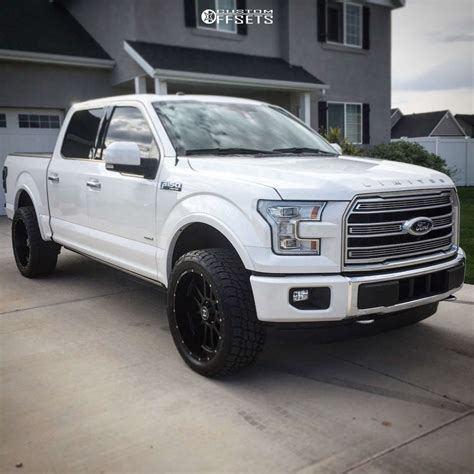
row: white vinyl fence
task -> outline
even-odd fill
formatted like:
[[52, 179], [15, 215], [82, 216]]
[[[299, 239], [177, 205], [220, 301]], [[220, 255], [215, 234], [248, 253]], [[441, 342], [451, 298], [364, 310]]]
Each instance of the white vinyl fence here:
[[458, 186], [474, 186], [474, 139], [461, 137], [456, 138], [442, 137], [420, 137], [416, 138], [408, 138], [403, 140], [417, 143], [424, 147], [427, 151], [434, 153], [444, 159], [452, 173], [453, 179]]

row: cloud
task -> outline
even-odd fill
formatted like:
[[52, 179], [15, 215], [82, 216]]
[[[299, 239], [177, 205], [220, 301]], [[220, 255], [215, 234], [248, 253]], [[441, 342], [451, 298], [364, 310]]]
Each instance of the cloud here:
[[393, 80], [392, 88], [397, 90], [418, 91], [438, 91], [474, 88], [474, 81], [472, 63], [468, 58], [457, 60], [451, 60], [440, 63], [420, 73], [407, 76], [406, 73], [403, 77], [395, 76]]
[[437, 40], [443, 42], [451, 43], [468, 42], [473, 42], [474, 40], [474, 33], [468, 32], [464, 33], [462, 33], [446, 34], [436, 35]]

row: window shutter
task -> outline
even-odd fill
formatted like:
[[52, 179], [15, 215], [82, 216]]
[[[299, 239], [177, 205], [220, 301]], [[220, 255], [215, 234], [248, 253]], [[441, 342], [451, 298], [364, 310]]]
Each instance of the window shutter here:
[[362, 139], [363, 144], [370, 144], [370, 105], [366, 103], [363, 104], [362, 117], [362, 129], [363, 135]]
[[327, 106], [327, 102], [321, 100], [318, 104], [318, 114], [319, 130], [322, 131], [327, 131], [327, 111], [328, 107]]
[[185, 26], [194, 28], [197, 26], [196, 19], [196, 4], [195, 0], [184, 0], [185, 23]]
[[317, 25], [318, 41], [322, 42], [326, 42], [327, 36], [326, 20], [327, 10], [327, 0], [317, 0]]
[[[237, 33], [240, 35], [247, 35], [247, 31], [248, 29], [247, 25], [245, 22], [242, 24], [238, 24], [237, 27]], [[236, 2], [236, 6], [237, 10], [245, 10], [246, 8], [246, 0], [237, 0]], [[244, 19], [245, 21], [245, 16]]]
[[368, 50], [370, 47], [370, 8], [368, 7], [363, 7], [363, 48]]

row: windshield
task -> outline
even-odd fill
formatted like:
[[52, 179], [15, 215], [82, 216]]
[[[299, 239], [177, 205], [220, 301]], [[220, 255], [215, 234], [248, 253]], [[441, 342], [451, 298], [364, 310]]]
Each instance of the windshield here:
[[154, 107], [166, 130], [178, 155], [214, 154], [219, 155], [243, 154], [256, 155], [306, 154], [335, 155], [334, 149], [318, 134], [301, 124], [287, 112], [280, 108], [262, 104], [189, 101], [162, 101], [154, 103]]

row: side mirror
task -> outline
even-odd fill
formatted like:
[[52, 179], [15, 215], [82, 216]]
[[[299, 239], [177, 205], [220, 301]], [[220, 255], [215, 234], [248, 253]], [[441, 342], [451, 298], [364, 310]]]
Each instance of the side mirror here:
[[107, 147], [104, 151], [104, 160], [106, 165], [115, 165], [140, 166], [140, 150], [137, 144], [133, 142], [114, 142]]
[[331, 146], [335, 149], [338, 154], [338, 155], [342, 155], [342, 149], [340, 145], [336, 143], [331, 143]]

